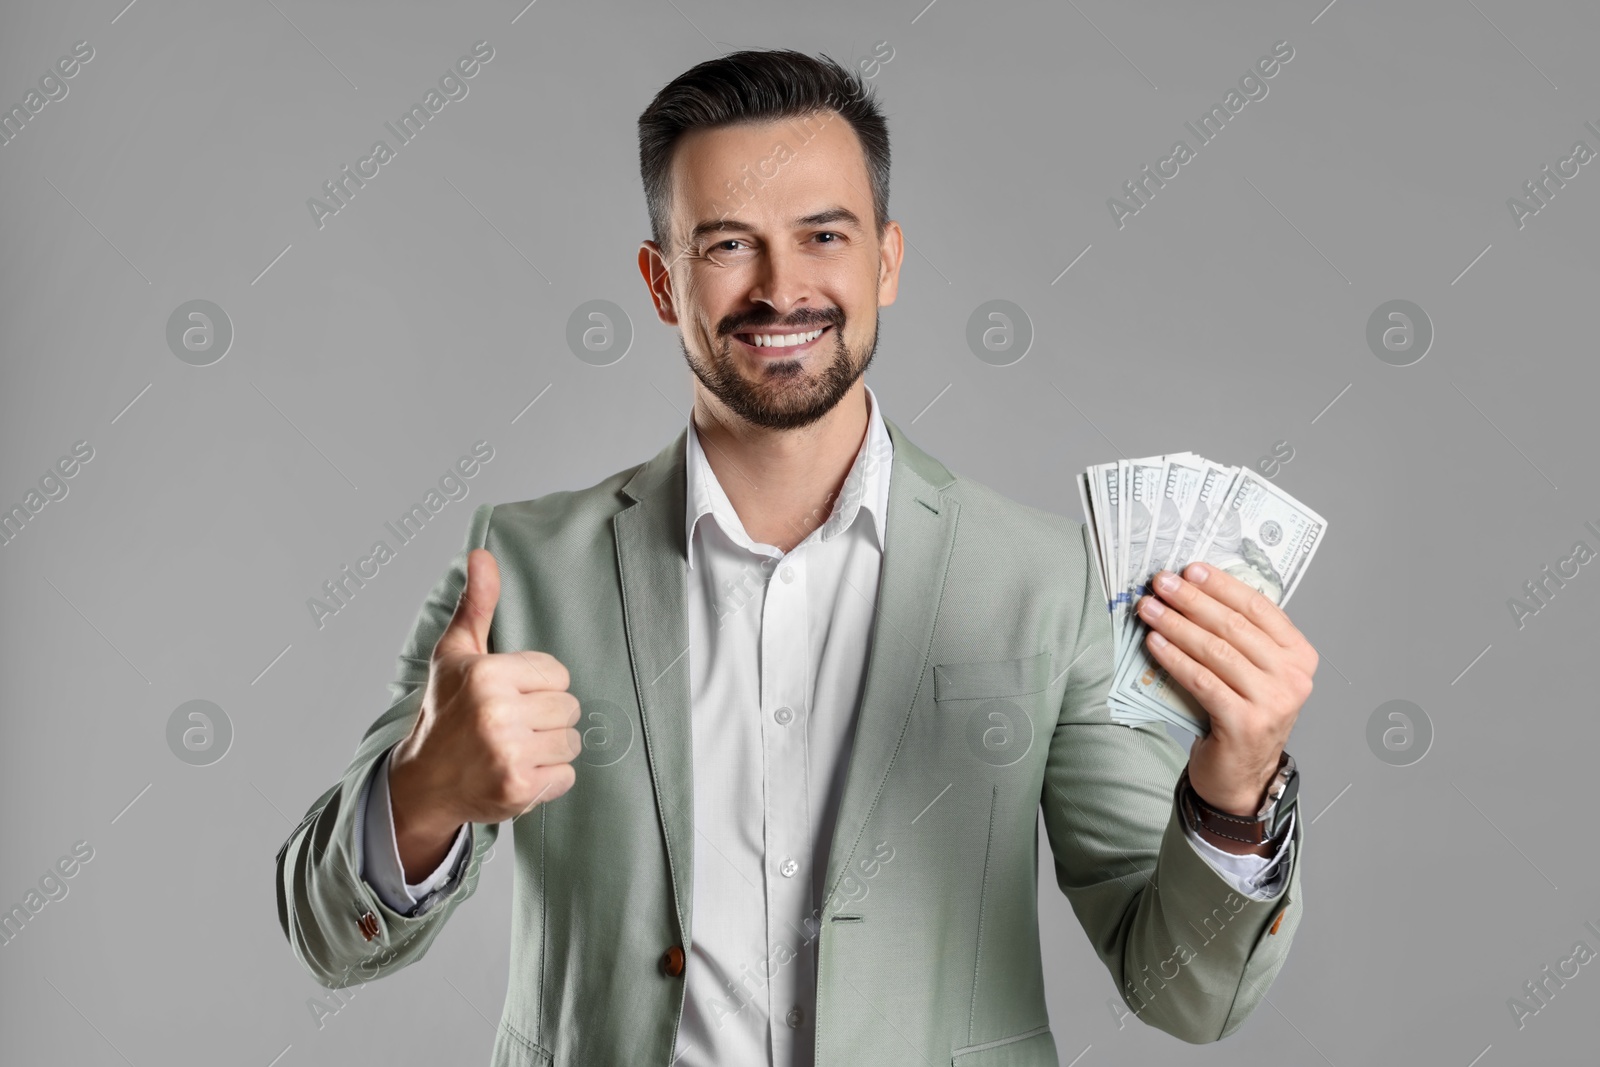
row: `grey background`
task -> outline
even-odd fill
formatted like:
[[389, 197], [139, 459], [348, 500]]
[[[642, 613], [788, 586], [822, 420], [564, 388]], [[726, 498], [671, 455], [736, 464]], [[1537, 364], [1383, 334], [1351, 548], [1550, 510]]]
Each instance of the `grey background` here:
[[[0, 21], [0, 102], [8, 109], [79, 39], [96, 54], [0, 155], [4, 386], [0, 407], [0, 502], [9, 509], [79, 439], [95, 456], [0, 555], [0, 904], [9, 909], [80, 839], [95, 856], [0, 954], [0, 1060], [95, 1065], [485, 1062], [507, 978], [510, 870], [501, 856], [423, 964], [363, 988], [320, 1028], [306, 1001], [322, 992], [293, 959], [274, 916], [273, 854], [385, 705], [385, 686], [419, 603], [459, 545], [473, 506], [588, 485], [651, 455], [685, 424], [691, 380], [633, 265], [646, 226], [633, 124], [658, 87], [694, 63], [732, 48], [788, 46], [856, 62], [885, 40], [894, 52], [872, 81], [890, 116], [895, 161], [891, 209], [913, 244], [869, 379], [891, 418], [946, 464], [1023, 502], [1078, 517], [1073, 475], [1090, 463], [1184, 448], [1245, 465], [1287, 440], [1295, 453], [1276, 481], [1329, 518], [1331, 534], [1290, 608], [1324, 662], [1290, 743], [1304, 770], [1307, 910], [1286, 968], [1244, 1029], [1223, 1044], [1192, 1048], [1112, 1012], [1116, 994], [1056, 886], [1041, 837], [1041, 914], [1052, 1026], [1065, 1063], [1555, 1063], [1592, 1056], [1600, 963], [1592, 963], [1519, 1031], [1506, 1002], [1600, 923], [1600, 861], [1591, 817], [1600, 738], [1591, 673], [1600, 611], [1600, 563], [1591, 563], [1520, 630], [1506, 602], [1600, 521], [1593, 405], [1600, 163], [1591, 163], [1519, 230], [1505, 202], [1600, 123], [1596, 8], [1580, 2], [1271, 3], [711, 3], [222, 4], [115, 1], [91, 5], [8, 4]], [[481, 438], [496, 452], [470, 486], [320, 631], [304, 604]], [[496, 50], [469, 87], [320, 231], [305, 204], [480, 39]], [[1105, 204], [1282, 39], [1295, 58], [1121, 230]], [[1425, 308], [1437, 336], [1420, 363], [1388, 366], [1365, 345], [1367, 316], [1393, 298]], [[625, 359], [596, 368], [567, 350], [567, 315], [596, 298], [624, 307], [636, 333]], [[990, 298], [1017, 303], [1036, 333], [1024, 360], [995, 368], [966, 347], [967, 316]], [[236, 333], [225, 359], [195, 368], [166, 347], [168, 315], [193, 298], [221, 305]], [[1425, 760], [1396, 768], [1368, 750], [1367, 718], [1392, 698], [1423, 707], [1436, 733]], [[223, 707], [235, 734], [225, 759], [197, 768], [168, 750], [168, 717], [196, 698]]]

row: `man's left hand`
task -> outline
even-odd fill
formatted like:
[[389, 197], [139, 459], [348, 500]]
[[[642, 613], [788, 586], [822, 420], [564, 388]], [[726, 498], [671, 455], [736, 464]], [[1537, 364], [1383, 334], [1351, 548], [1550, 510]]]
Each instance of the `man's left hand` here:
[[1264, 595], [1218, 567], [1192, 562], [1181, 577], [1163, 569], [1151, 583], [1156, 596], [1141, 597], [1135, 609], [1151, 629], [1145, 640], [1151, 655], [1210, 715], [1210, 733], [1195, 740], [1190, 748], [1189, 779], [1197, 795], [1212, 807], [1231, 814], [1254, 815], [1264, 801], [1290, 731], [1310, 693], [1319, 655], [1281, 609]]

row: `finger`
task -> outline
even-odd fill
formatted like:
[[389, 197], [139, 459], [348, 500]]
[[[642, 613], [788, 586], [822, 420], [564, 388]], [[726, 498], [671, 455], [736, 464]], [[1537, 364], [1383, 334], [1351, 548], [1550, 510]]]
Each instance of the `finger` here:
[[462, 666], [470, 684], [483, 694], [533, 694], [549, 691], [566, 691], [570, 685], [570, 676], [565, 666], [551, 654], [535, 650], [475, 655]]
[[500, 591], [500, 577], [497, 562], [491, 553], [484, 549], [474, 549], [468, 554], [466, 582], [453, 614], [434, 649], [434, 656], [480, 654], [487, 654], [490, 627]]
[[570, 763], [582, 750], [581, 732], [571, 726], [548, 730], [533, 730], [531, 739], [523, 750], [522, 764], [533, 767], [541, 767]]
[[1275, 641], [1244, 614], [1210, 595], [1196, 584], [1181, 578], [1171, 571], [1163, 570], [1154, 575], [1151, 587], [1163, 601], [1179, 610], [1187, 618], [1211, 633], [1229, 642], [1256, 666], [1264, 671], [1271, 671], [1282, 656], [1282, 650]]
[[1191, 657], [1157, 630], [1152, 629], [1146, 636], [1145, 643], [1152, 656], [1163, 669], [1199, 702], [1212, 718], [1225, 724], [1243, 707], [1243, 698], [1223, 681], [1217, 674]]
[[541, 782], [540, 790], [531, 802], [519, 813], [518, 818], [526, 814], [540, 804], [564, 795], [575, 783], [575, 769], [569, 764], [558, 764], [543, 768], [535, 772], [535, 780]]
[[[1158, 598], [1145, 596], [1135, 606], [1140, 618], [1164, 637], [1189, 660], [1199, 665], [1238, 695], [1248, 698], [1261, 695], [1267, 678], [1266, 674], [1226, 640], [1200, 626], [1175, 609], [1165, 607]], [[1198, 699], [1200, 694], [1190, 690]]]
[[548, 691], [520, 696], [518, 705], [522, 710], [522, 725], [537, 731], [557, 731], [578, 726], [582, 716], [580, 703], [571, 693]]
[[1304, 637], [1281, 608], [1264, 594], [1220, 568], [1195, 561], [1185, 569], [1184, 577], [1218, 601], [1239, 612], [1281, 647], [1292, 647], [1304, 641]]

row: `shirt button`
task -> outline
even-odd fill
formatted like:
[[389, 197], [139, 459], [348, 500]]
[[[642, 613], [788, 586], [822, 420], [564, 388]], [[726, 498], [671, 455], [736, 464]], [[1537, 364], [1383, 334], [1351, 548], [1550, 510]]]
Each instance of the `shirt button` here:
[[797, 1007], [792, 1009], [787, 1013], [786, 1020], [790, 1028], [798, 1028], [802, 1020], [801, 1010]]
[[792, 567], [786, 566], [780, 572], [781, 579], [786, 583], [792, 583], [794, 580], [794, 572]]
[[792, 720], [793, 716], [792, 710], [788, 706], [777, 708], [774, 714], [775, 718], [778, 723], [786, 725]]
[[781, 874], [786, 877], [791, 877], [797, 872], [799, 864], [791, 858], [784, 860], [780, 867]]

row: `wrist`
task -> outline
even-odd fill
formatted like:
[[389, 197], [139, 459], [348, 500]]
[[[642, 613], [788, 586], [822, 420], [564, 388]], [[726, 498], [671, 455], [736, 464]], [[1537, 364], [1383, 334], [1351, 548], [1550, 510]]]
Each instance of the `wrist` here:
[[1222, 789], [1209, 782], [1204, 789], [1196, 787], [1192, 775], [1188, 775], [1189, 787], [1202, 802], [1215, 810], [1239, 817], [1254, 817], [1266, 801], [1268, 791], [1276, 777], [1281, 758], [1276, 756], [1259, 776], [1254, 788], [1235, 789]]
[[1202, 792], [1194, 787], [1191, 780], [1190, 787], [1198, 798], [1208, 806], [1218, 811], [1241, 817], [1249, 817], [1256, 814], [1264, 802], [1267, 788], [1271, 780], [1270, 776], [1255, 793], [1243, 793], [1235, 792], [1216, 795]]
[[1174, 799], [1184, 825], [1210, 844], [1236, 854], [1252, 852], [1263, 856], [1271, 852], [1260, 848], [1279, 839], [1296, 804], [1299, 782], [1298, 772], [1292, 756], [1283, 751], [1271, 781], [1264, 790], [1259, 804], [1250, 811], [1229, 811], [1215, 805], [1194, 788], [1188, 767], [1181, 773], [1174, 792]]
[[407, 845], [426, 849], [442, 840], [448, 841], [464, 821], [435, 798], [437, 794], [428, 787], [423, 771], [415, 759], [407, 760], [398, 758], [398, 750], [391, 754], [388, 769], [388, 780], [391, 815], [397, 843], [403, 856], [408, 850]]

